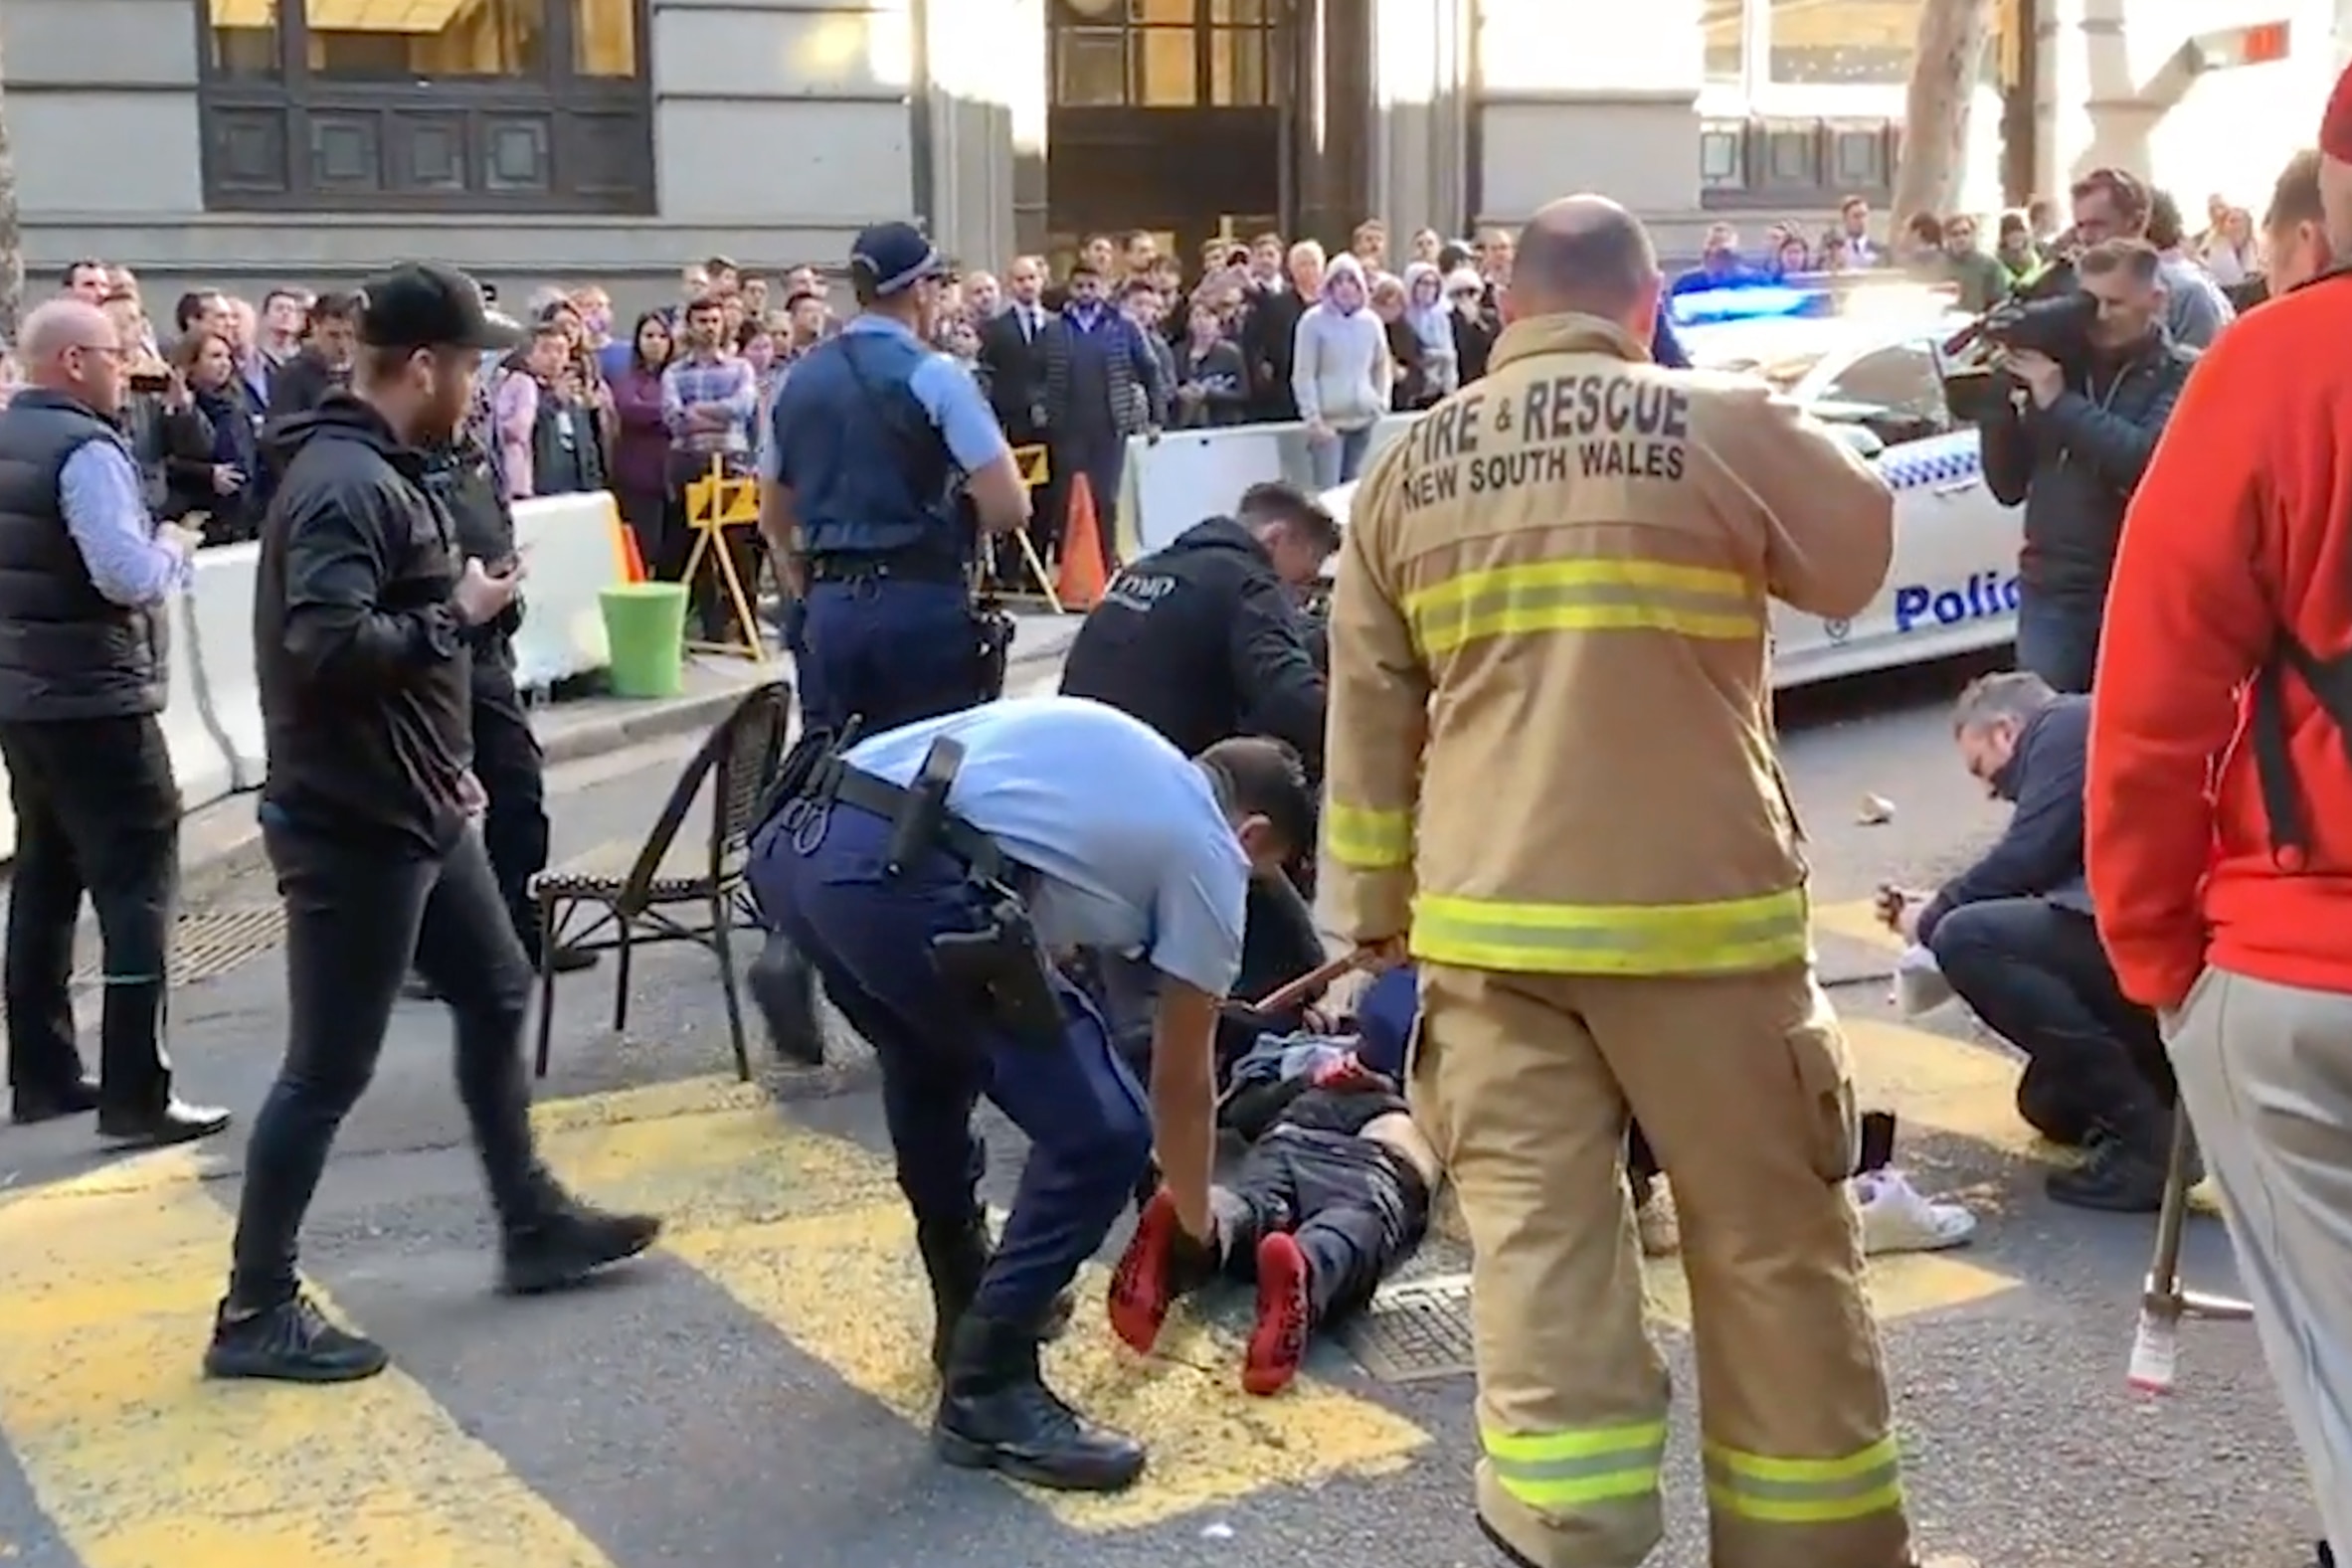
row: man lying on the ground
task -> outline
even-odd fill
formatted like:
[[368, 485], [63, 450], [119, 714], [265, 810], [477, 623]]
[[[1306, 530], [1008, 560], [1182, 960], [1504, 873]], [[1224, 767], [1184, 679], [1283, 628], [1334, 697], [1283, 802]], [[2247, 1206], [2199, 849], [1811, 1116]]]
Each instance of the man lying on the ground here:
[[1109, 1313], [1114, 1331], [1137, 1351], [1150, 1351], [1176, 1300], [1220, 1277], [1255, 1282], [1257, 1309], [1242, 1368], [1243, 1387], [1253, 1394], [1275, 1394], [1294, 1378], [1313, 1335], [1365, 1305], [1390, 1270], [1411, 1254], [1425, 1234], [1440, 1170], [1434, 1150], [1413, 1122], [1394, 1084], [1333, 1041], [1276, 1045], [1274, 1061], [1246, 1058], [1224, 1108], [1224, 1124], [1251, 1142], [1234, 1182], [1211, 1188], [1214, 1239], [1203, 1247], [1188, 1240], [1165, 1191], [1148, 1202], [1110, 1287]]

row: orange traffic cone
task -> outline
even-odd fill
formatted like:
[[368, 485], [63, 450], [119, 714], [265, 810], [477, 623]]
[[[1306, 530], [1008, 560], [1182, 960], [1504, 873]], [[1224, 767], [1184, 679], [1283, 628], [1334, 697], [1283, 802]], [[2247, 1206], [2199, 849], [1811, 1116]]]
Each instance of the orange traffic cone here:
[[1107, 588], [1107, 563], [1090, 484], [1085, 473], [1074, 474], [1069, 487], [1066, 524], [1060, 549], [1055, 595], [1066, 610], [1090, 610], [1099, 601]]
[[607, 495], [608, 524], [614, 543], [614, 548], [624, 583], [640, 585], [649, 579], [633, 530], [623, 518], [616, 499]]

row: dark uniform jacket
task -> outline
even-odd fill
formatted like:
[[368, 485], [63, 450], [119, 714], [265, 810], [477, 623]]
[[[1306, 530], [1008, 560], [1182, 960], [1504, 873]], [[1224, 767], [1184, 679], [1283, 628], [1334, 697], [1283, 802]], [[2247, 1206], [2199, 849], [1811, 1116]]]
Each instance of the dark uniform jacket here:
[[2011, 759], [1992, 781], [1995, 793], [2016, 807], [2005, 831], [1975, 864], [1947, 883], [1923, 911], [1918, 922], [1918, 939], [1924, 943], [1943, 917], [1967, 905], [2000, 899], [2038, 897], [2088, 916], [2092, 909], [2084, 870], [2085, 786], [2090, 697], [2065, 694], [2024, 722]]
[[442, 854], [465, 825], [460, 780], [470, 762], [469, 665], [465, 631], [450, 599], [462, 567], [452, 522], [430, 488], [426, 456], [400, 443], [375, 409], [348, 394], [333, 393], [313, 413], [288, 420], [269, 435], [283, 476], [263, 526], [257, 588], [256, 654], [269, 760], [263, 799], [299, 827], [394, 853]]
[[0, 415], [0, 721], [56, 721], [156, 714], [165, 706], [167, 681], [167, 622], [162, 607], [134, 609], [114, 604], [99, 593], [66, 524], [60, 494], [61, 474], [72, 455], [90, 441], [107, 441], [131, 456], [127, 442], [116, 427], [68, 397], [38, 389], [24, 389]]
[[2070, 373], [2068, 389], [2046, 410], [2029, 406], [1982, 426], [1982, 458], [1987, 487], [2003, 505], [2024, 505], [2023, 581], [2048, 592], [2103, 598], [2118, 544], [2124, 514], [2196, 356], [2158, 331], [2140, 351], [2120, 365]]
[[1319, 776], [1327, 683], [1309, 654], [1303, 620], [1264, 547], [1234, 520], [1214, 517], [1118, 573], [1075, 636], [1064, 662], [1061, 693], [1102, 701], [1148, 723], [1188, 757], [1237, 734], [1264, 734], [1290, 743]]

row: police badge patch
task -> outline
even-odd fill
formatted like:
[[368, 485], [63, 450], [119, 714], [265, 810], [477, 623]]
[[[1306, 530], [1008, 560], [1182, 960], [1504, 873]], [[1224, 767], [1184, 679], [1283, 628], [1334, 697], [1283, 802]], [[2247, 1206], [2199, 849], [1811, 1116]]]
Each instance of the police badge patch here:
[[1828, 641], [1834, 645], [1841, 645], [1848, 640], [1852, 627], [1851, 620], [1844, 618], [1824, 619], [1823, 626]]

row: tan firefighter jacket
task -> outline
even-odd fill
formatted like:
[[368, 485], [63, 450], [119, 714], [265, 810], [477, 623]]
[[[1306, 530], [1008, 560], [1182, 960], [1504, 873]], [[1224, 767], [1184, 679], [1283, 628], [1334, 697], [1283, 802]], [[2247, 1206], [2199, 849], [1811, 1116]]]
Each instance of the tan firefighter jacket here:
[[1800, 831], [1775, 753], [1769, 706], [1768, 599], [1826, 618], [1856, 616], [1882, 588], [1892, 561], [1893, 495], [1834, 435], [1745, 377], [1660, 368], [1617, 326], [1570, 314], [1519, 321], [1500, 337], [1487, 379], [1444, 400], [1372, 461], [1355, 495], [1334, 596], [1323, 883], [1345, 933], [1366, 943], [1409, 932], [1411, 953], [1424, 960], [1500, 971], [1664, 974], [1752, 971], [1805, 958], [1810, 944]]

